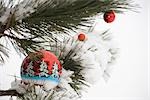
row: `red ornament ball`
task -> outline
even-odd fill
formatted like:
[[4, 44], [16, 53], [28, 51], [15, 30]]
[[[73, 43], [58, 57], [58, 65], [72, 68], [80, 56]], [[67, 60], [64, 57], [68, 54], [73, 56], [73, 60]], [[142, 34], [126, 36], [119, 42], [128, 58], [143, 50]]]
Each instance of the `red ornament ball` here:
[[24, 60], [21, 67], [21, 77], [23, 82], [28, 83], [32, 82], [32, 83], [40, 85], [46, 84], [43, 82], [47, 82], [49, 84], [46, 86], [51, 86], [51, 88], [55, 87], [59, 82], [59, 79], [62, 71], [62, 67], [58, 59], [54, 54], [49, 51], [44, 50], [40, 50], [42, 51], [35, 52], [28, 55]]
[[105, 22], [110, 23], [114, 21], [115, 19], [115, 12], [112, 10], [105, 12], [104, 16], [103, 17]]
[[86, 39], [86, 35], [84, 33], [80, 33], [78, 36], [78, 40], [80, 41], [84, 41]]

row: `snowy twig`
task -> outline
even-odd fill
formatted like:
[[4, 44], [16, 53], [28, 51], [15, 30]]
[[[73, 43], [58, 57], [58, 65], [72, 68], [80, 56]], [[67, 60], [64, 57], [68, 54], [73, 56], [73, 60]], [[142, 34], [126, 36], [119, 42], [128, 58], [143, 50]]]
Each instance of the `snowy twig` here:
[[15, 90], [0, 90], [0, 96], [23, 96], [20, 94]]

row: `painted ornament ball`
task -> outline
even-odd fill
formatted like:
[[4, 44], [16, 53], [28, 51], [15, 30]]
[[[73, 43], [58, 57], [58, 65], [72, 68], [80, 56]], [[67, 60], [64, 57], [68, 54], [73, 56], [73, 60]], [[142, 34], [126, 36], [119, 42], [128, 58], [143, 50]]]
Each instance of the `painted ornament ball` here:
[[54, 54], [49, 51], [44, 50], [40, 50], [42, 51], [35, 52], [28, 55], [24, 60], [21, 67], [21, 74], [22, 82], [25, 84], [31, 83], [36, 85], [43, 86], [47, 89], [49, 89], [53, 88], [57, 86], [60, 80], [60, 76], [62, 71], [62, 67], [58, 59]]

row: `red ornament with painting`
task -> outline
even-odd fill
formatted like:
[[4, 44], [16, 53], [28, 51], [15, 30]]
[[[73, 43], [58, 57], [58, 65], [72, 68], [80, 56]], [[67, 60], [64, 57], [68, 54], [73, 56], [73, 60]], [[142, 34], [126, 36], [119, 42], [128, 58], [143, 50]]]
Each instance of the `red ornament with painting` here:
[[21, 74], [22, 82], [26, 84], [30, 84], [31, 83], [37, 85], [43, 86], [47, 89], [50, 89], [56, 87], [58, 85], [61, 73], [62, 73], [62, 67], [58, 59], [54, 54], [49, 51], [44, 50], [40, 50], [42, 51], [35, 52], [28, 55], [24, 60], [21, 67]]

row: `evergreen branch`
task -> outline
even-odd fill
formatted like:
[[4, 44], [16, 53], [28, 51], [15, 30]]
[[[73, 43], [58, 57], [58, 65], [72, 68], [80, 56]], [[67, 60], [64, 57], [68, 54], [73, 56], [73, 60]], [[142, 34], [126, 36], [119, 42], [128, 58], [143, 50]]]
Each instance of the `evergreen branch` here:
[[[28, 53], [37, 49], [41, 48], [37, 42], [33, 39], [29, 39], [30, 36], [35, 37], [39, 39], [42, 39], [45, 43], [45, 37], [47, 38], [46, 43], [47, 41], [51, 42], [55, 41], [56, 33], [58, 34], [62, 33], [68, 35], [70, 35], [70, 31], [72, 31], [76, 32], [76, 29], [82, 28], [79, 26], [86, 27], [91, 27], [92, 22], [94, 19], [93, 17], [98, 14], [101, 14], [109, 10], [113, 10], [117, 13], [123, 12], [124, 9], [130, 9], [134, 8], [134, 4], [133, 6], [130, 0], [72, 0], [74, 1], [66, 0], [25, 0], [21, 2], [17, 2], [19, 3], [17, 5], [13, 5], [13, 1], [9, 0], [9, 3], [6, 5], [4, 0], [1, 0], [0, 5], [0, 37], [2, 37], [5, 31], [12, 30], [18, 35], [21, 37], [17, 38], [15, 34], [10, 33], [10, 35], [15, 37], [15, 38], [11, 38], [10, 42], [11, 41], [16, 50], [22, 51], [22, 49], [26, 53]], [[24, 39], [19, 38], [24, 36]]]
[[[71, 77], [72, 81], [73, 82], [67, 83], [70, 84], [70, 85], [78, 95], [80, 95], [80, 91], [83, 85], [85, 86], [89, 86], [88, 85], [86, 82], [84, 75], [81, 73], [84, 68], [85, 70], [85, 68], [82, 64], [83, 58], [82, 60], [81, 55], [77, 54], [81, 49], [83, 45], [78, 45], [81, 44], [76, 41], [77, 40], [72, 39], [70, 40], [69, 38], [68, 40], [63, 42], [64, 46], [63, 44], [59, 57], [58, 55], [60, 61], [64, 62], [62, 64], [62, 65], [65, 70], [73, 71], [74, 72], [71, 76], [70, 79]], [[69, 50], [65, 51], [67, 50], [65, 49], [70, 49], [66, 47], [68, 46], [66, 46], [68, 43], [70, 48], [72, 48], [68, 51]], [[72, 58], [76, 57], [78, 58], [74, 59]]]
[[19, 94], [16, 90], [0, 90], [0, 96], [19, 96], [19, 97], [23, 95]]
[[32, 52], [37, 50], [37, 48], [43, 48], [39, 45], [45, 41], [33, 40], [37, 38], [36, 37], [28, 38], [20, 38], [16, 36], [12, 33], [11, 35], [5, 34], [3, 34], [3, 38], [4, 37], [10, 38], [9, 39], [13, 45], [16, 50], [20, 50], [21, 52], [25, 54], [28, 53]]
[[[79, 29], [79, 26], [83, 26], [88, 27], [91, 22], [93, 16], [97, 15], [99, 13], [103, 13], [109, 10], [113, 10], [117, 13], [124, 12], [121, 10], [126, 9], [131, 9], [132, 7], [133, 6], [129, 4], [129, 0], [76, 0], [72, 1], [64, 0], [46, 0], [46, 1], [40, 4], [39, 2], [38, 5], [35, 9], [35, 12], [34, 12], [27, 17], [23, 19], [22, 18], [22, 23], [20, 23], [17, 25], [25, 24], [27, 27], [25, 28], [29, 29], [28, 27], [32, 27], [34, 26], [39, 32], [40, 30], [40, 28], [44, 28], [46, 32], [50, 31], [51, 32], [66, 32], [69, 30]], [[37, 26], [39, 27], [36, 27]]]
[[0, 63], [4, 63], [5, 60], [4, 57], [8, 57], [8, 51], [6, 47], [1, 44], [0, 45]]

